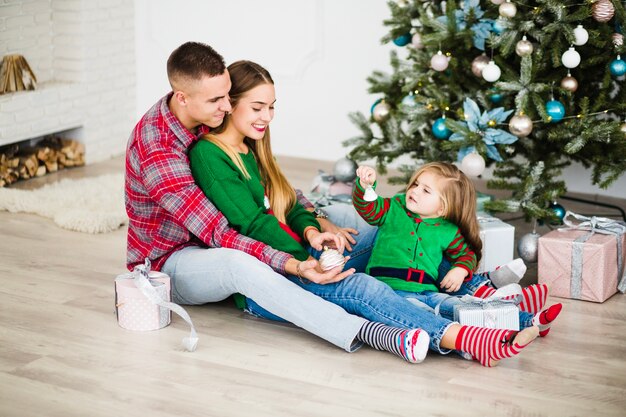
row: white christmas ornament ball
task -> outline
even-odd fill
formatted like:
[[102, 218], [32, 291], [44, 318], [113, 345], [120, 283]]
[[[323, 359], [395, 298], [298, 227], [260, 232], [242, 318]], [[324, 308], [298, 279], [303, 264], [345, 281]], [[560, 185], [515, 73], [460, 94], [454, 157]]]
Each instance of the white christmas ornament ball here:
[[420, 33], [414, 33], [412, 37], [412, 45], [417, 49], [422, 49], [424, 46], [422, 41], [422, 37]]
[[328, 247], [324, 247], [324, 251], [320, 257], [319, 261], [321, 267], [323, 271], [327, 271], [336, 267], [341, 266], [345, 264], [345, 259], [337, 250], [333, 249], [329, 249]]
[[385, 122], [390, 116], [391, 107], [386, 102], [382, 101], [380, 103], [376, 104], [376, 105], [373, 110], [372, 114], [375, 121], [380, 123]]
[[505, 1], [503, 0], [490, 0], [492, 4], [499, 5], [503, 3]]
[[516, 54], [521, 57], [531, 55], [533, 51], [533, 46], [531, 42], [527, 40], [526, 36], [523, 36], [522, 40], [519, 41], [516, 45]]
[[483, 157], [479, 154], [475, 152], [471, 152], [462, 159], [461, 165], [461, 169], [467, 176], [476, 177], [482, 174], [485, 168], [485, 161]]
[[581, 60], [580, 54], [573, 48], [575, 47], [571, 47], [565, 52], [564, 52], [561, 59], [563, 64], [566, 68], [574, 68], [578, 66], [580, 64]]
[[500, 16], [508, 18], [511, 18], [515, 16], [517, 11], [516, 5], [508, 0], [504, 3], [500, 4], [499, 8], [499, 12]]
[[526, 137], [532, 132], [533, 128], [533, 123], [531, 119], [527, 116], [523, 114], [519, 114], [512, 117], [509, 122], [509, 131], [514, 135], [518, 137]]
[[493, 82], [497, 81], [500, 77], [501, 76], [501, 72], [500, 68], [496, 65], [494, 61], [492, 59], [485, 67], [482, 72], [482, 76], [485, 80], [489, 82]]
[[438, 51], [436, 55], [434, 55], [431, 59], [431, 67], [435, 70], [440, 72], [445, 70], [448, 66], [449, 62], [447, 57], [440, 51]]
[[589, 38], [589, 35], [587, 31], [582, 25], [578, 25], [574, 30], [574, 37], [575, 35], [574, 45], [580, 46], [586, 44]]

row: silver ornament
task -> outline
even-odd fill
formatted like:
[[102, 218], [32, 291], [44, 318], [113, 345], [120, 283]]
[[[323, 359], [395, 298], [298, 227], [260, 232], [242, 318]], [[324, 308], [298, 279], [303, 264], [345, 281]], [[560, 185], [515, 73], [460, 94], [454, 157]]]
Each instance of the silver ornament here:
[[537, 232], [533, 232], [522, 236], [518, 242], [517, 249], [519, 255], [525, 262], [532, 263], [537, 262], [538, 256], [538, 240], [540, 236]]
[[612, 36], [612, 41], [616, 48], [617, 47], [621, 47], [624, 43], [624, 36], [620, 33], [613, 33]]
[[595, 20], [602, 23], [608, 22], [615, 14], [615, 8], [610, 0], [599, 0], [592, 4], [592, 15]]
[[342, 182], [349, 182], [353, 181], [356, 177], [357, 164], [353, 161], [347, 158], [343, 158], [336, 161], [334, 166], [333, 173], [336, 180]]
[[472, 73], [477, 77], [482, 77], [482, 72], [489, 62], [489, 59], [487, 55], [483, 53], [484, 54], [482, 54], [478, 56], [472, 61], [471, 66]]
[[515, 16], [517, 11], [517, 9], [516, 5], [508, 0], [504, 3], [500, 4], [499, 8], [499, 12], [500, 16], [507, 18], [511, 18]]
[[527, 115], [519, 114], [512, 117], [509, 123], [509, 129], [512, 134], [519, 137], [524, 137], [529, 135], [532, 131], [533, 127], [533, 122]]
[[533, 46], [531, 42], [527, 40], [526, 36], [523, 36], [522, 40], [519, 41], [516, 45], [516, 46], [515, 50], [517, 55], [521, 57], [527, 56], [532, 54], [533, 50]]
[[375, 121], [379, 123], [385, 122], [389, 117], [391, 108], [390, 107], [385, 101], [382, 101], [376, 105], [373, 110], [372, 114]]
[[485, 168], [485, 161], [483, 157], [479, 154], [475, 152], [471, 152], [465, 156], [462, 160], [461, 165], [461, 169], [467, 176], [472, 177], [476, 177], [480, 176], [483, 172]]
[[560, 84], [562, 88], [571, 92], [575, 92], [577, 90], [578, 86], [578, 82], [573, 76], [569, 75], [568, 75], [561, 80], [561, 84]]

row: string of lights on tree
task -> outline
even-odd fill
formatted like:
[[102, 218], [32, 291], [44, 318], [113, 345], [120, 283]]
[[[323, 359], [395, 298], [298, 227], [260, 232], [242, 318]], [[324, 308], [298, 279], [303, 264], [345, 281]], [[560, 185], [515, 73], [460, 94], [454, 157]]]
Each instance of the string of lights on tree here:
[[623, 29], [626, 21], [624, 3], [616, 0], [600, 0], [592, 2], [548, 0], [538, 1], [482, 0], [447, 1], [433, 0], [398, 0], [388, 2], [392, 16], [383, 23], [391, 29], [382, 42], [392, 42], [399, 48], [391, 53], [392, 74], [376, 71], [368, 79], [371, 93], [378, 95], [368, 116], [358, 113], [351, 114], [352, 121], [361, 129], [361, 135], [344, 142], [351, 147], [350, 157], [356, 160], [375, 160], [381, 171], [401, 156], [410, 155], [415, 163], [401, 166], [404, 177], [391, 179], [400, 184], [417, 165], [430, 160], [456, 160], [467, 175], [480, 176], [487, 166], [495, 165], [488, 188], [511, 190], [511, 197], [486, 203], [491, 211], [523, 211], [527, 219], [559, 220], [566, 211], [556, 200], [568, 190], [561, 178], [562, 169], [575, 161], [590, 169], [592, 183], [606, 188], [626, 171], [626, 68]]

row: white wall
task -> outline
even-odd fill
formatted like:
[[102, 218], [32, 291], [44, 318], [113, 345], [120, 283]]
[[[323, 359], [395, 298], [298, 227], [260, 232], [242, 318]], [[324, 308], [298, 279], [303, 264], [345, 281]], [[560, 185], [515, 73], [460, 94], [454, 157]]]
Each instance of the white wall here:
[[[341, 142], [359, 133], [348, 119], [348, 113], [355, 111], [368, 112], [376, 97], [368, 95], [366, 78], [375, 70], [389, 71], [389, 51], [394, 45], [380, 45], [380, 38], [387, 33], [382, 21], [390, 15], [386, 0], [269, 0], [265, 1], [243, 0], [187, 0], [174, 2], [167, 0], [135, 0], [136, 20], [137, 84], [137, 119], [156, 101], [169, 90], [164, 64], [171, 51], [186, 40], [204, 41], [217, 49], [229, 63], [239, 59], [254, 60], [267, 68], [275, 79], [277, 94], [276, 117], [271, 126], [275, 154], [335, 161], [347, 153]], [[580, 165], [566, 170], [569, 190], [626, 197], [626, 175], [606, 191], [591, 185], [588, 175]]]
[[366, 78], [373, 69], [387, 70], [389, 46], [380, 46], [380, 39], [386, 32], [381, 21], [390, 14], [385, 0], [380, 0], [297, 0], [275, 0], [263, 1], [241, 0], [218, 1], [212, 0], [190, 0], [175, 2], [164, 0], [136, 0], [137, 45], [138, 117], [169, 90], [166, 77], [165, 62], [171, 51], [185, 41], [194, 40], [208, 43], [224, 56], [228, 63], [241, 59], [250, 59], [266, 67], [274, 77], [277, 93], [276, 117], [272, 123], [273, 146], [276, 154], [327, 160], [336, 160], [347, 153], [341, 142], [359, 133], [346, 116], [350, 111], [368, 111], [374, 99], [367, 92]]

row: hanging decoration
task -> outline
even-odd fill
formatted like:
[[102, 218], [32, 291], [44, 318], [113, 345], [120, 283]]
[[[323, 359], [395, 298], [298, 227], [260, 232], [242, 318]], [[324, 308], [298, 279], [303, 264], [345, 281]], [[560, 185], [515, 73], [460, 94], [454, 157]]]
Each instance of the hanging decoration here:
[[412, 41], [412, 37], [410, 33], [406, 33], [394, 39], [393, 42], [396, 45], [401, 47], [405, 46]]
[[[482, 18], [485, 13], [480, 7], [480, 0], [465, 0], [463, 3], [463, 10], [455, 10], [455, 17], [457, 30], [461, 31], [467, 28], [468, 21], [474, 22], [470, 28], [473, 34], [472, 40], [475, 47], [483, 52], [485, 48], [485, 41], [489, 36], [494, 23], [493, 19]], [[437, 17], [437, 21], [447, 24], [447, 15]]]
[[374, 106], [372, 113], [374, 120], [378, 123], [382, 123], [389, 119], [391, 109], [388, 103], [383, 100], [382, 99], [379, 103]]
[[617, 55], [617, 58], [611, 62], [609, 66], [610, 72], [613, 76], [619, 77], [624, 75], [625, 73], [626, 75], [626, 62], [622, 59], [620, 55]]
[[589, 35], [586, 29], [580, 24], [574, 29], [574, 37], [575, 35], [574, 45], [581, 46], [586, 44], [589, 38]]
[[538, 240], [540, 235], [534, 231], [533, 232], [526, 234], [519, 239], [517, 247], [518, 254], [522, 260], [526, 262], [531, 263], [537, 262], [538, 256]]
[[558, 221], [556, 224], [562, 224], [562, 221], [566, 213], [566, 209], [555, 201], [550, 204], [549, 209], [557, 217]]
[[565, 114], [565, 107], [560, 101], [552, 99], [546, 103], [545, 109], [547, 113], [550, 118], [550, 122], [555, 123], [560, 121], [564, 118]]
[[488, 64], [485, 67], [482, 72], [482, 78], [489, 82], [493, 82], [497, 81], [500, 77], [501, 75], [501, 71], [498, 65], [496, 65], [494, 61], [490, 60]]
[[443, 54], [441, 50], [439, 50], [431, 59], [431, 68], [436, 71], [440, 72], [446, 70], [449, 64], [449, 60], [448, 57]]
[[493, 32], [498, 35], [500, 34], [505, 30], [506, 26], [504, 21], [502, 18], [498, 18], [493, 22], [492, 27], [492, 32]]
[[617, 33], [617, 32], [612, 34], [612, 41], [616, 48], [623, 46], [624, 42], [624, 37], [621, 33]]
[[592, 15], [595, 20], [602, 23], [606, 23], [614, 16], [615, 12], [615, 8], [610, 0], [599, 0], [594, 2], [592, 6]]
[[516, 46], [515, 50], [517, 55], [521, 57], [527, 56], [532, 54], [533, 50], [533, 46], [531, 42], [526, 39], [528, 38], [524, 35], [520, 41], [516, 44]]
[[573, 93], [574, 92], [578, 89], [578, 81], [568, 72], [567, 76], [562, 79], [560, 84], [562, 88]]
[[473, 177], [477, 177], [481, 175], [484, 171], [485, 167], [485, 160], [481, 155], [476, 152], [471, 152], [464, 157], [461, 162], [461, 170], [468, 176]]
[[580, 64], [581, 60], [580, 54], [573, 48], [575, 47], [571, 47], [566, 51], [564, 52], [561, 58], [562, 64], [567, 68], [575, 68]]
[[431, 129], [433, 134], [437, 139], [446, 140], [452, 135], [452, 131], [446, 126], [446, 119], [445, 115], [435, 121]]
[[516, 5], [509, 0], [505, 0], [507, 1], [499, 5], [499, 14], [501, 17], [508, 18], [514, 18], [517, 13], [517, 9]]
[[521, 113], [512, 117], [509, 122], [509, 129], [512, 134], [518, 137], [525, 137], [529, 135], [532, 131], [533, 127], [533, 123], [531, 119], [526, 115]]
[[423, 49], [424, 46], [422, 41], [422, 37], [420, 33], [419, 32], [415, 32], [417, 33], [414, 33], [411, 40], [411, 44], [412, 44], [414, 48], [419, 49]]
[[472, 61], [471, 68], [473, 74], [478, 77], [482, 77], [482, 72], [489, 62], [490, 61], [486, 54], [482, 53], [484, 54], [482, 54], [478, 56]]
[[[464, 124], [466, 128], [454, 133], [450, 137], [451, 141], [467, 140], [471, 134], [476, 133], [480, 135], [487, 148], [487, 156], [496, 161], [501, 161], [503, 160], [496, 147], [499, 144], [511, 144], [519, 139], [504, 130], [495, 128], [500, 123], [504, 123], [513, 110], [506, 111], [501, 107], [486, 111], [481, 112], [477, 102], [467, 97], [464, 102], [463, 109], [465, 120]], [[458, 161], [462, 161], [466, 155], [477, 151], [475, 146], [468, 146], [460, 149], [458, 155]]]

